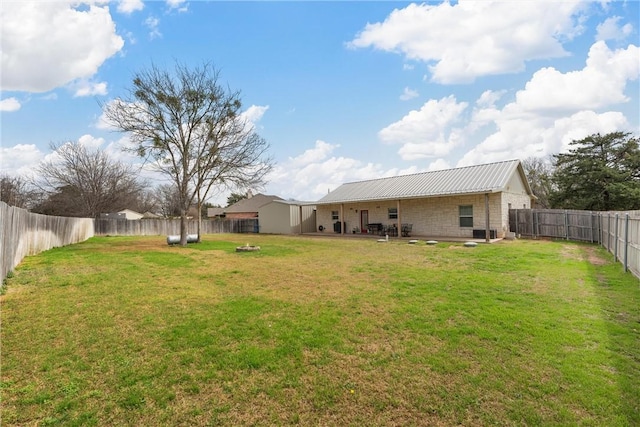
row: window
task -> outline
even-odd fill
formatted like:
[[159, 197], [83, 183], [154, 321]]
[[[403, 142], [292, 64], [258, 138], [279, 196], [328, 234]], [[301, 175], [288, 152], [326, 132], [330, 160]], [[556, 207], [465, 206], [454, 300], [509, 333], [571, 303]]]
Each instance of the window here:
[[339, 215], [338, 211], [333, 211], [331, 212], [332, 218], [332, 220], [337, 220], [339, 219]]
[[473, 227], [473, 205], [465, 205], [463, 206], [459, 206], [459, 221], [460, 227]]
[[388, 219], [397, 219], [398, 217], [398, 215], [397, 208], [388, 208]]

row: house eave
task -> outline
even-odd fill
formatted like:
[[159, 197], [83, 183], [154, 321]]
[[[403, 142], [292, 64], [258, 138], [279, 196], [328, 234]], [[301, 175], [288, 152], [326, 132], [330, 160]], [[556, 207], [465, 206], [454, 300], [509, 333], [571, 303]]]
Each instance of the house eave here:
[[323, 202], [321, 201], [315, 202], [316, 205], [329, 205], [353, 203], [375, 202], [380, 201], [396, 201], [400, 200], [423, 199], [443, 197], [475, 195], [490, 193], [499, 193], [505, 191], [502, 189], [478, 189], [464, 192], [446, 192], [434, 194], [425, 194], [403, 195], [399, 196], [377, 197], [368, 198], [350, 199], [336, 200]]

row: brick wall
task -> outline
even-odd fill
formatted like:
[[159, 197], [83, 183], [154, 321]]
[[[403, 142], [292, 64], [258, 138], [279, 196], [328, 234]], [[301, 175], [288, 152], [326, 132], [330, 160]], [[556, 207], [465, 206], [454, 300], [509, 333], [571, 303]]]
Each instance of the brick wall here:
[[[418, 199], [400, 200], [400, 222], [413, 224], [412, 234], [417, 236], [472, 238], [474, 229], [486, 229], [486, 223], [485, 194], [452, 196]], [[396, 199], [389, 201], [344, 204], [342, 221], [346, 223], [346, 232], [351, 234], [353, 227], [360, 227], [361, 215], [362, 210], [368, 210], [369, 223], [398, 224], [398, 219], [388, 219], [388, 209], [398, 207]], [[497, 230], [498, 237], [503, 237], [508, 230], [508, 216], [509, 202], [513, 207], [525, 205], [530, 206], [530, 196], [516, 193], [494, 193], [489, 195], [489, 203], [490, 229]], [[331, 211], [340, 211], [340, 205], [317, 205], [317, 225], [323, 225], [326, 232], [333, 233], [333, 225], [336, 221], [331, 219]], [[473, 205], [473, 227], [459, 227], [459, 209], [460, 205]]]

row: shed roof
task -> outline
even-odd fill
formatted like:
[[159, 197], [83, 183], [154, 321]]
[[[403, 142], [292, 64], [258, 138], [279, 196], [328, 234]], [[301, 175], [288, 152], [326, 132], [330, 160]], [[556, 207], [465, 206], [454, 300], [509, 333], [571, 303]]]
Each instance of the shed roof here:
[[498, 192], [503, 191], [514, 173], [519, 173], [528, 194], [533, 194], [527, 181], [525, 173], [519, 160], [509, 160], [500, 162], [399, 176], [348, 183], [343, 184], [318, 201], [317, 205], [363, 201], [435, 197], [439, 196]]
[[258, 212], [259, 208], [275, 200], [284, 200], [277, 196], [271, 195], [257, 194], [249, 198], [242, 199], [230, 206], [224, 209], [224, 213], [237, 213]]

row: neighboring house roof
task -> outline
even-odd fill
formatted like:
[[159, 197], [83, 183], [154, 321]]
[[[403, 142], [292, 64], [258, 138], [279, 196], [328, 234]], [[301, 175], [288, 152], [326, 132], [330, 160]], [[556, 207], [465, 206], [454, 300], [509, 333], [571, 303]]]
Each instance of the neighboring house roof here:
[[312, 202], [293, 200], [284, 200], [280, 199], [282, 200], [275, 200], [272, 202], [277, 203], [290, 205], [297, 206], [306, 206], [315, 205], [316, 202]]
[[249, 198], [243, 199], [228, 207], [223, 209], [225, 213], [239, 213], [258, 212], [259, 208], [275, 200], [284, 200], [277, 196], [269, 195], [257, 194]]
[[162, 218], [162, 216], [149, 211], [147, 211], [143, 214], [143, 218], [146, 219], [158, 219]]
[[407, 175], [376, 179], [365, 181], [345, 183], [319, 200], [316, 204], [329, 204], [349, 202], [377, 200], [418, 198], [479, 193], [489, 193], [503, 191], [514, 173], [519, 173], [528, 194], [533, 195], [519, 159], [501, 162]]
[[224, 209], [222, 208], [215, 207], [213, 208], [208, 208], [207, 211], [207, 216], [210, 217], [222, 216], [224, 213]]

